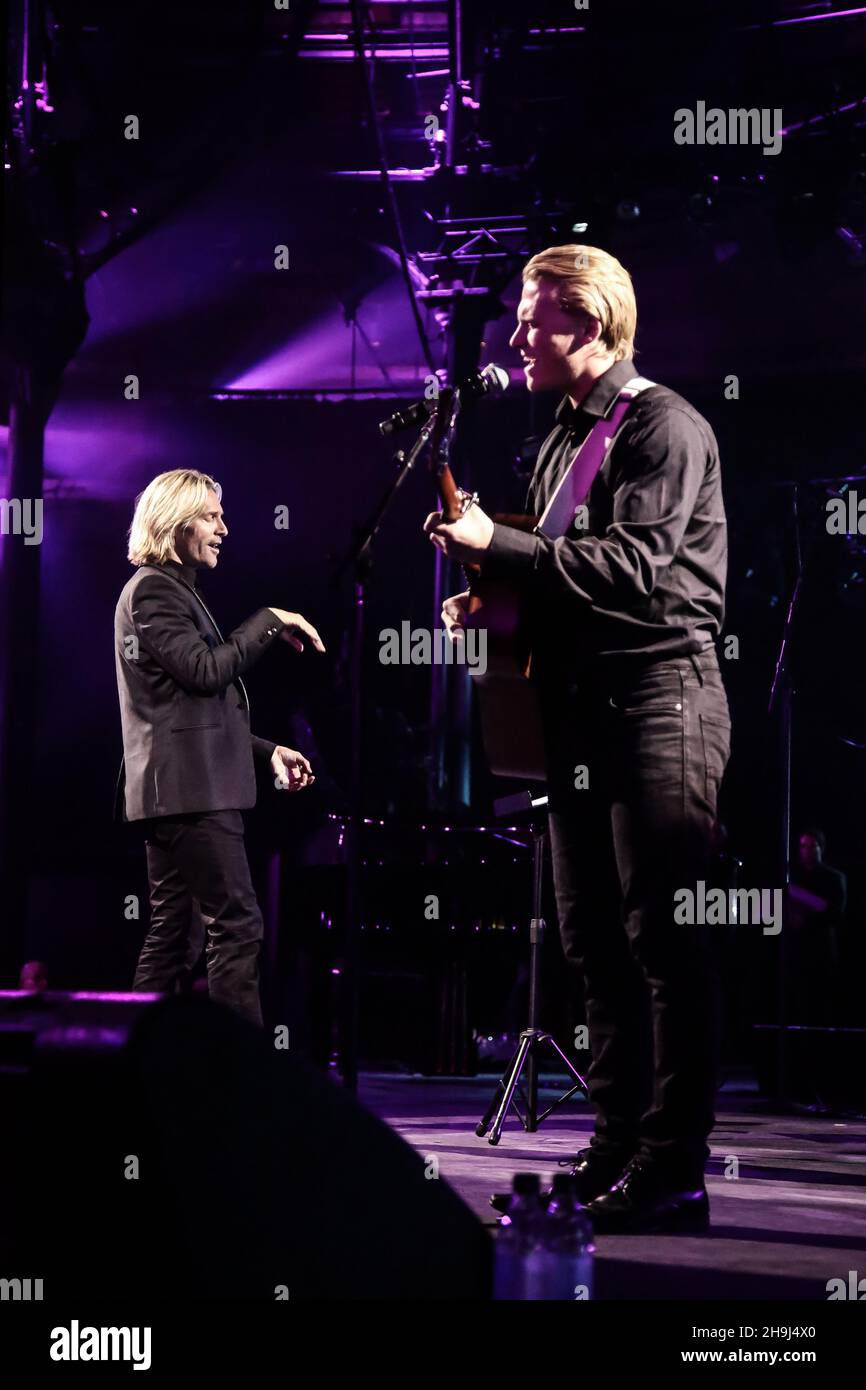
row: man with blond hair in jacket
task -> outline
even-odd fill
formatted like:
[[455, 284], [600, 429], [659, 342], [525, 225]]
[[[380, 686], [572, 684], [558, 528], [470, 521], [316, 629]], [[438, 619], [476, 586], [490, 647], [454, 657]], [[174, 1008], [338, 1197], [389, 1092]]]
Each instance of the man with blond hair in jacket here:
[[137, 499], [129, 537], [128, 559], [137, 568], [123, 589], [115, 610], [115, 656], [124, 750], [119, 787], [123, 820], [142, 823], [145, 830], [151, 919], [134, 978], [135, 991], [172, 991], [186, 972], [195, 904], [207, 927], [206, 953], [209, 995], [261, 1026], [258, 963], [263, 927], [246, 856], [241, 812], [256, 803], [254, 757], [269, 765], [277, 785], [296, 792], [313, 784], [312, 768], [301, 753], [251, 734], [248, 696], [242, 677], [279, 637], [302, 651], [305, 636], [317, 651], [325, 650], [317, 632], [301, 615], [276, 607], [262, 607], [224, 638], [196, 586], [199, 570], [216, 570], [227, 533], [219, 487], [212, 477], [193, 469], [177, 469], [156, 476]]

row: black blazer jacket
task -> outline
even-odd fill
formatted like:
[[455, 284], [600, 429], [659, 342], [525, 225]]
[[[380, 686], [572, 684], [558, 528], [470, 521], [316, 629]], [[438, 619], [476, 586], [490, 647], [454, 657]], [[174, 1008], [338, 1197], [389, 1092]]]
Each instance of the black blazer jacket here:
[[195, 571], [174, 562], [141, 565], [122, 590], [115, 612], [115, 656], [124, 750], [115, 799], [115, 820], [135, 821], [181, 813], [250, 808], [255, 804], [256, 788], [253, 755], [269, 760], [276, 744], [251, 735], [248, 697], [241, 677], [271, 645], [284, 626], [267, 607], [259, 610], [224, 639], [194, 585]]

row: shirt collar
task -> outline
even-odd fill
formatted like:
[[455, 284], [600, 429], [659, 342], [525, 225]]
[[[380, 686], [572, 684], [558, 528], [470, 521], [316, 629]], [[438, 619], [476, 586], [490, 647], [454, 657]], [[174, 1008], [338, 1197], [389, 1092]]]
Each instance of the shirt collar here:
[[576, 410], [569, 397], [565, 396], [556, 411], [556, 422], [568, 428], [575, 426], [581, 413], [600, 418], [604, 417], [624, 384], [637, 374], [632, 359], [625, 359], [615, 363], [605, 372], [596, 379], [587, 395]]
[[183, 565], [176, 561], [170, 559], [163, 562], [160, 567], [170, 572], [177, 578], [183, 581], [190, 587], [196, 590], [196, 583], [197, 571], [194, 566], [187, 565]]

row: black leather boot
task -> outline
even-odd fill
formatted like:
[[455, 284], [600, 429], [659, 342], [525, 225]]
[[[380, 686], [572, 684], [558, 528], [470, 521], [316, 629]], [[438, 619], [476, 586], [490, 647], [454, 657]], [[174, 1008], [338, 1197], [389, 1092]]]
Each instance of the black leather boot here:
[[681, 1181], [649, 1158], [639, 1155], [630, 1162], [622, 1175], [607, 1192], [598, 1196], [588, 1204], [587, 1211], [596, 1233], [604, 1234], [657, 1232], [662, 1233], [699, 1234], [707, 1231], [710, 1225], [708, 1196], [702, 1177], [690, 1183]]
[[585, 1205], [591, 1203], [594, 1199], [607, 1192], [621, 1176], [629, 1160], [627, 1155], [607, 1153], [591, 1146], [578, 1152], [569, 1165], [570, 1174], [574, 1178], [578, 1200]]
[[[601, 1194], [606, 1193], [621, 1175], [628, 1160], [626, 1157], [609, 1155], [593, 1147], [580, 1150], [568, 1166], [570, 1174], [575, 1179], [575, 1193], [578, 1201], [585, 1205]], [[490, 1204], [496, 1211], [505, 1212], [511, 1199], [511, 1193], [496, 1193], [490, 1199]], [[548, 1191], [542, 1195], [542, 1202], [546, 1202], [550, 1195]]]

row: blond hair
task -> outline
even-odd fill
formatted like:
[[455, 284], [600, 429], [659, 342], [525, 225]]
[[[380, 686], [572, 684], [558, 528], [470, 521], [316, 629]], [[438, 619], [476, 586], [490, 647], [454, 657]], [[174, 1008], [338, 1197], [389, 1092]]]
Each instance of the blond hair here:
[[637, 315], [633, 284], [630, 275], [616, 258], [596, 247], [575, 244], [547, 248], [533, 256], [523, 269], [523, 281], [542, 277], [555, 281], [558, 287], [560, 308], [572, 315], [589, 315], [600, 322], [600, 342], [613, 353], [616, 361], [633, 357]]
[[213, 490], [220, 499], [223, 490], [213, 478], [195, 469], [175, 469], [156, 476], [136, 498], [134, 515], [129, 531], [128, 560], [137, 567], [147, 562], [163, 563], [170, 558], [177, 532], [189, 525], [204, 512], [209, 491]]

